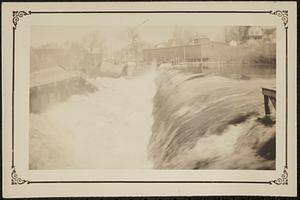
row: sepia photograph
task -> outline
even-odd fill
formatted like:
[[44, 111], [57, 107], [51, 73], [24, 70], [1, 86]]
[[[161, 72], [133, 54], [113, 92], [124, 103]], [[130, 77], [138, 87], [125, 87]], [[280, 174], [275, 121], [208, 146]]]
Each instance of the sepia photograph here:
[[29, 170], [55, 169], [232, 169], [275, 170], [276, 154], [276, 28], [272, 26], [199, 26], [189, 23], [194, 16], [183, 17], [180, 21], [142, 15], [124, 24], [121, 18], [112, 18], [120, 23], [100, 26], [31, 26], [30, 69], [30, 95]]
[[296, 40], [297, 20], [296, 3], [290, 2], [161, 2], [84, 2], [3, 3], [2, 8], [2, 91], [2, 137], [3, 197], [11, 198], [76, 197], [109, 197], [218, 196], [297, 196], [297, 106], [296, 89], [297, 71]]

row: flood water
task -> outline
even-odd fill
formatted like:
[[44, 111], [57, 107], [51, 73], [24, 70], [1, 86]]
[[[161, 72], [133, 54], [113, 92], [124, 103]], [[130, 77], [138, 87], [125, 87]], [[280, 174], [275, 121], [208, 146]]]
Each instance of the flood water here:
[[258, 77], [243, 78], [245, 76], [225, 76], [209, 74], [204, 76], [173, 71], [151, 71], [137, 77], [116, 79], [103, 77], [93, 80], [93, 84], [99, 88], [97, 92], [85, 95], [73, 95], [68, 101], [56, 104], [41, 114], [30, 114], [30, 169], [193, 169], [273, 169], [275, 165], [275, 125], [265, 125], [256, 120], [264, 116], [263, 103], [263, 97], [261, 93], [261, 87], [275, 87], [275, 77], [262, 78]]
[[40, 114], [30, 114], [30, 169], [126, 169], [130, 168], [135, 169], [139, 169], [152, 168], [152, 164], [147, 159], [146, 151], [148, 142], [151, 135], [151, 128], [153, 123], [152, 110], [153, 109], [152, 98], [155, 94], [156, 88], [154, 81], [155, 76], [155, 72], [149, 72], [142, 76], [130, 79], [122, 78], [117, 79], [100, 77], [92, 82], [98, 87], [98, 92], [85, 95], [74, 95], [68, 101], [54, 105], [46, 111]]
[[[152, 131], [153, 133], [149, 143], [149, 156], [152, 160], [156, 169], [275, 169], [275, 122], [267, 123], [262, 123], [261, 118], [264, 118], [264, 109], [263, 96], [261, 90], [262, 86], [271, 88], [275, 87], [275, 79], [271, 75], [269, 78], [251, 77], [239, 74], [222, 74], [204, 74], [206, 75], [188, 73], [184, 73], [174, 70], [166, 70], [160, 74], [157, 81], [159, 86], [158, 90], [154, 99], [154, 123]], [[273, 114], [275, 118], [275, 109], [271, 107]]]

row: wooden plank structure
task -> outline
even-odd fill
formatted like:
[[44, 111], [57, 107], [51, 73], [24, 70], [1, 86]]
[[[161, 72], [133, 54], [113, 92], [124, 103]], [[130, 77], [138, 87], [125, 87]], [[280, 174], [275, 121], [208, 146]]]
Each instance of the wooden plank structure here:
[[85, 78], [78, 73], [74, 73], [68, 72], [63, 69], [59, 67], [54, 67], [45, 69], [31, 73], [30, 78], [30, 113], [40, 113], [44, 111], [52, 105], [66, 100], [70, 97], [75, 94], [81, 94], [93, 92], [97, 91], [97, 87], [88, 82]]
[[262, 92], [264, 96], [264, 101], [265, 115], [267, 116], [271, 114], [270, 108], [269, 105], [269, 98], [272, 103], [276, 111], [276, 89], [268, 88], [262, 88]]

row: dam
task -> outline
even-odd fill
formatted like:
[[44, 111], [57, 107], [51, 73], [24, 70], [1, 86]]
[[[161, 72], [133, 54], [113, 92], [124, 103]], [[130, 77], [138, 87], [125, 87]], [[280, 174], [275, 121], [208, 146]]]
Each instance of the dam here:
[[[193, 33], [188, 29], [174, 30], [173, 34], [163, 37], [155, 26], [142, 35], [132, 29], [108, 35], [107, 45], [100, 32], [91, 30], [74, 41], [46, 43], [31, 48], [30, 61], [30, 70], [29, 157], [29, 168], [33, 170], [40, 169], [52, 170], [63, 169], [118, 169], [165, 170], [200, 170], [204, 169], [275, 170], [276, 163], [276, 27], [241, 26], [228, 26], [223, 28], [215, 27], [205, 35], [199, 35], [195, 29]], [[143, 41], [142, 37], [151, 35], [157, 36], [155, 41]], [[195, 26], [200, 31], [206, 31], [207, 27]], [[216, 35], [222, 36], [225, 40], [215, 40]]]
[[[275, 169], [275, 125], [267, 126], [261, 123], [257, 119], [264, 116], [264, 103], [261, 91], [262, 86], [274, 87], [275, 82], [272, 76], [268, 78], [254, 77], [245, 79], [241, 76], [234, 76], [192, 73], [176, 69], [160, 69], [146, 72], [138, 76], [128, 79], [124, 77], [118, 78], [100, 77], [94, 80], [93, 85], [98, 89], [91, 93], [76, 93], [67, 100], [54, 105], [40, 113], [30, 113], [30, 169], [154, 169]], [[42, 151], [37, 148], [41, 145], [45, 146]]]

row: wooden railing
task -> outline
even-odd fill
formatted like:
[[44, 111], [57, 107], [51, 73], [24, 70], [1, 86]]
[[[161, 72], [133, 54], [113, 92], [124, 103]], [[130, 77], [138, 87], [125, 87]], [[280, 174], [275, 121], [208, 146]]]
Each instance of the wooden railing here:
[[271, 114], [271, 111], [269, 105], [269, 99], [273, 105], [276, 111], [276, 89], [266, 88], [262, 88], [262, 92], [264, 96], [264, 101], [265, 115], [267, 116]]

